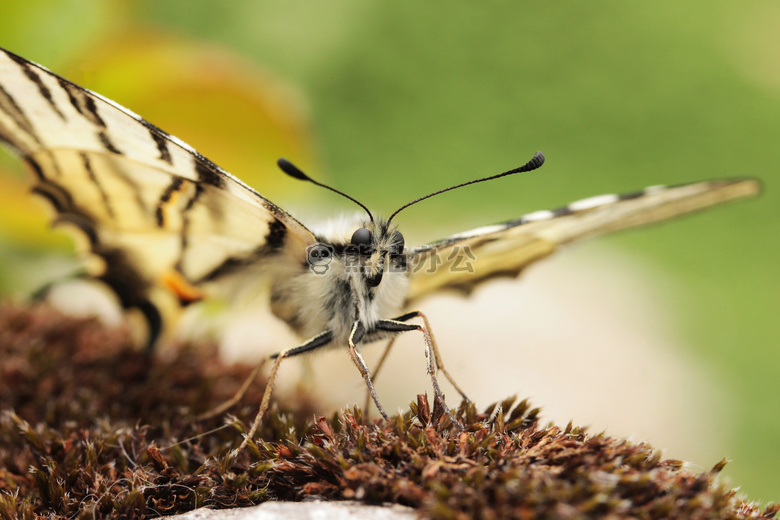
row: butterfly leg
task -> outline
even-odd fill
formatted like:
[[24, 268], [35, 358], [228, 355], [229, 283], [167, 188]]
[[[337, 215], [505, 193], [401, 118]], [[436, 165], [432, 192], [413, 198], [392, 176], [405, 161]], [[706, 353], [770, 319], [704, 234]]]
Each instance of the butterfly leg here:
[[[463, 428], [451, 412], [445, 401], [444, 395], [439, 385], [436, 375], [436, 369], [440, 364], [440, 356], [438, 356], [438, 350], [431, 334], [429, 324], [423, 314], [417, 311], [400, 316], [396, 319], [390, 320], [380, 320], [375, 327], [376, 331], [393, 332], [401, 332], [417, 330], [423, 333], [426, 348], [427, 372], [430, 375], [435, 396], [441, 403], [445, 411], [452, 421], [462, 429]], [[422, 317], [425, 324], [424, 326], [406, 323], [404, 322], [416, 317]], [[456, 385], [456, 389], [463, 395], [463, 394]]]
[[255, 366], [250, 374], [246, 379], [239, 390], [230, 398], [218, 406], [196, 417], [196, 421], [203, 421], [222, 414], [239, 402], [243, 397], [251, 384], [257, 376], [260, 370], [265, 363], [267, 359], [265, 358], [258, 362]]
[[270, 359], [274, 359], [274, 364], [269, 375], [259, 410], [248, 432], [238, 449], [239, 453], [254, 436], [260, 426], [263, 417], [269, 406], [271, 395], [279, 367], [284, 359], [313, 350], [325, 345], [331, 341], [333, 336], [332, 331], [326, 331], [308, 340], [302, 345], [293, 348], [287, 349], [271, 356]]
[[[251, 439], [254, 435], [268, 406], [278, 370], [282, 360], [323, 346], [332, 340], [332, 331], [327, 331], [312, 338], [300, 346], [288, 349], [273, 355], [269, 359], [275, 360], [268, 379], [259, 411], [248, 434], [239, 449], [240, 451], [246, 445], [247, 439]], [[242, 399], [252, 382], [257, 376], [266, 359], [262, 359], [254, 368], [235, 395], [217, 407], [197, 417], [198, 422], [221, 414], [228, 410]]]
[[[372, 379], [375, 383], [379, 373], [379, 372], [388, 356], [396, 338], [392, 337], [386, 346], [382, 355], [380, 359], [372, 373]], [[370, 406], [371, 395], [367, 388], [364, 407], [363, 409], [365, 414], [368, 415], [369, 406]]]
[[464, 400], [471, 403], [471, 401], [465, 393], [459, 386], [454, 379], [446, 369], [443, 362], [438, 346], [433, 335], [432, 329], [426, 315], [419, 311], [413, 311], [397, 318], [391, 321], [404, 322], [417, 317], [421, 318], [424, 322], [425, 328], [430, 339], [437, 369], [441, 371]]
[[383, 418], [387, 420], [389, 417], [384, 408], [381, 404], [373, 384], [369, 370], [362, 356], [357, 350], [357, 344], [359, 344], [365, 334], [365, 328], [361, 321], [356, 321], [351, 330], [349, 337], [349, 352], [350, 356], [362, 375], [366, 383], [370, 395]]

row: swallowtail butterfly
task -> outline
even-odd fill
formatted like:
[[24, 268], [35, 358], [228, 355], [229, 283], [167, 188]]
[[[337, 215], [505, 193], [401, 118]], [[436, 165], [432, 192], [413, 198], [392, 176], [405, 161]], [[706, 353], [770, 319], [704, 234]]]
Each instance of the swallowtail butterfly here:
[[[436, 377], [437, 368], [447, 376], [424, 314], [408, 311], [421, 297], [443, 289], [471, 290], [479, 283], [498, 276], [515, 276], [530, 264], [549, 255], [560, 246], [587, 237], [668, 219], [717, 204], [758, 193], [757, 181], [741, 179], [713, 180], [672, 187], [654, 187], [623, 195], [605, 195], [582, 200], [554, 210], [535, 212], [504, 223], [473, 229], [421, 247], [408, 247], [393, 220], [376, 218], [367, 209], [354, 220], [312, 230], [174, 136], [165, 133], [136, 114], [25, 59], [0, 49], [0, 141], [19, 155], [34, 177], [34, 193], [48, 201], [55, 211], [54, 225], [69, 224], [87, 239], [92, 258], [102, 260], [92, 275], [112, 288], [125, 311], [140, 313], [148, 325], [151, 344], [184, 306], [207, 297], [228, 297], [248, 285], [267, 284], [273, 311], [306, 339], [302, 344], [277, 354], [263, 403], [249, 437], [253, 435], [266, 408], [280, 360], [329, 345], [348, 349], [382, 415], [386, 417], [358, 346], [409, 331], [422, 331], [428, 357], [428, 369], [437, 398], [444, 402]], [[465, 185], [539, 167], [545, 158], [539, 153], [523, 167]], [[280, 159], [280, 167], [291, 176], [316, 183], [290, 163]]]

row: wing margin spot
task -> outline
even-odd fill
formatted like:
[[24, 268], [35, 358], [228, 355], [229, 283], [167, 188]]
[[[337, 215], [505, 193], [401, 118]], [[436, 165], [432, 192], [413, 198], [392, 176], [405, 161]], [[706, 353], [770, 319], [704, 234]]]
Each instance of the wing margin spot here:
[[269, 228], [265, 238], [267, 247], [275, 250], [280, 248], [284, 245], [287, 233], [287, 228], [280, 220], [275, 219], [269, 223]]
[[224, 188], [226, 183], [223, 177], [218, 172], [217, 168], [208, 163], [206, 159], [195, 155], [195, 167], [199, 182], [220, 188]]

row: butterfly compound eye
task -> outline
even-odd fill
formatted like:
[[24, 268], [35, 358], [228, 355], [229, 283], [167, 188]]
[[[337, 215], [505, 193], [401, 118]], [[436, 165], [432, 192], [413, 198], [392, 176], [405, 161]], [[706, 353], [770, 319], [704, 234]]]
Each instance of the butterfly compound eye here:
[[393, 238], [391, 246], [390, 251], [392, 255], [398, 255], [402, 254], [404, 249], [405, 243], [403, 235], [397, 231], [393, 233]]
[[372, 252], [372, 239], [371, 232], [366, 228], [360, 228], [353, 233], [351, 240], [351, 245], [357, 247], [359, 254], [369, 256]]

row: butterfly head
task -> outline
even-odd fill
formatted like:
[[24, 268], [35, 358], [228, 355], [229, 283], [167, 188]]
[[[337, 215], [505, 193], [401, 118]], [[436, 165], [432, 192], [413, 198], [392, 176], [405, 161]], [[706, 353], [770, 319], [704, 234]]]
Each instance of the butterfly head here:
[[[310, 182], [334, 192], [350, 200], [364, 209], [368, 217], [368, 221], [364, 220], [354, 227], [349, 241], [345, 242], [345, 238], [330, 240], [325, 244], [318, 244], [312, 247], [332, 247], [330, 258], [325, 251], [309, 248], [309, 262], [315, 272], [322, 274], [328, 271], [321, 265], [324, 254], [329, 260], [335, 255], [343, 258], [346, 273], [360, 273], [368, 287], [377, 287], [382, 282], [383, 276], [388, 270], [406, 269], [406, 259], [404, 255], [404, 237], [391, 222], [397, 214], [409, 207], [433, 196], [465, 186], [536, 169], [544, 163], [545, 159], [541, 152], [537, 152], [532, 159], [522, 166], [499, 174], [466, 182], [434, 192], [407, 203], [393, 213], [389, 219], [377, 221], [367, 207], [352, 197], [327, 185], [315, 181], [283, 157], [277, 163], [281, 170], [293, 178]], [[315, 262], [321, 271], [314, 270]]]
[[376, 289], [383, 281], [387, 281], [387, 272], [405, 274], [406, 264], [405, 241], [403, 236], [396, 226], [383, 219], [367, 220], [364, 215], [356, 215], [356, 218], [343, 218], [324, 222], [313, 231], [318, 243], [307, 248], [307, 261], [310, 268], [317, 275], [333, 275], [342, 280], [349, 280], [350, 284]]
[[404, 241], [403, 235], [397, 230], [396, 226], [390, 226], [385, 220], [377, 223], [372, 220], [354, 231], [351, 237], [350, 242], [345, 249], [345, 260], [359, 265], [366, 276], [366, 282], [371, 287], [376, 287], [381, 282], [386, 269], [397, 267], [403, 263]]
[[[323, 235], [323, 243], [310, 247], [308, 260], [311, 267], [320, 267], [320, 275], [327, 271], [322, 268], [323, 258], [327, 258], [327, 262], [331, 261], [328, 256], [328, 248], [332, 249], [330, 254], [343, 259], [346, 274], [360, 273], [369, 287], [378, 287], [388, 266], [396, 266], [403, 262], [398, 261], [403, 256], [404, 238], [395, 226], [391, 226], [388, 221], [377, 221], [366, 206], [347, 194], [312, 179], [287, 160], [282, 158], [277, 163], [281, 170], [296, 179], [307, 181], [336, 193], [352, 201], [365, 210], [369, 220], [362, 219], [356, 226], [351, 226], [353, 230], [348, 242], [344, 241], [346, 237]], [[347, 227], [343, 226], [338, 230], [341, 234]]]

